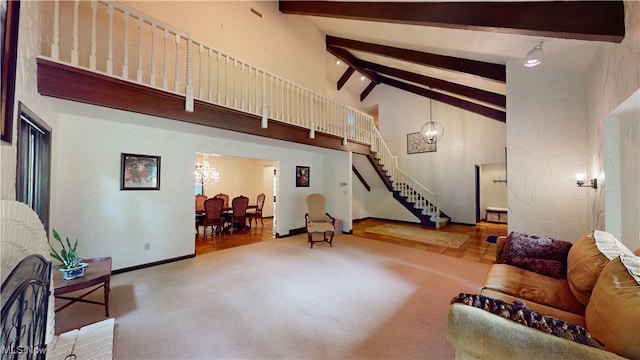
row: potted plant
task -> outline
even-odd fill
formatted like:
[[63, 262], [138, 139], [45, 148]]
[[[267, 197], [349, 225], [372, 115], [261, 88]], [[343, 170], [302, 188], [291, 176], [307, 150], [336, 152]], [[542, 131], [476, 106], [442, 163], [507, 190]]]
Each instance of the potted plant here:
[[62, 248], [59, 253], [51, 244], [49, 244], [51, 250], [50, 255], [54, 258], [62, 263], [57, 267], [62, 273], [63, 280], [69, 280], [84, 276], [85, 272], [85, 268], [89, 265], [81, 261], [84, 259], [78, 255], [76, 250], [78, 242], [77, 238], [75, 242], [73, 246], [72, 246], [68, 237], [66, 237], [66, 247], [60, 236], [54, 228], [53, 230], [53, 236], [60, 244]]

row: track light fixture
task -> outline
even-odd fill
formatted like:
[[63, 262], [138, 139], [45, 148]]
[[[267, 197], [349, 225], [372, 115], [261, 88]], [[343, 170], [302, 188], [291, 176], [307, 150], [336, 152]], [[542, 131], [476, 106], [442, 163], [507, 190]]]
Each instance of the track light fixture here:
[[528, 52], [524, 62], [524, 66], [527, 67], [534, 67], [542, 63], [543, 51], [542, 47], [543, 41], [540, 41], [538, 45], [537, 45]]

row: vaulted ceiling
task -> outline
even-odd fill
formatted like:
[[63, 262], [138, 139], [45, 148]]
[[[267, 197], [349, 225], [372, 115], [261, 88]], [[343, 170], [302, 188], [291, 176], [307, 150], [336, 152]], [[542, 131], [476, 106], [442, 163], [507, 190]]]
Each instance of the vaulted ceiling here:
[[408, 2], [280, 1], [279, 6], [281, 13], [307, 17], [326, 37], [326, 49], [333, 59], [344, 63], [345, 68], [335, 68], [336, 88], [341, 91], [347, 84], [359, 89], [361, 101], [380, 83], [426, 97], [506, 123], [506, 62], [513, 59], [523, 59], [528, 51], [542, 40], [544, 52], [544, 62], [541, 66], [551, 66], [567, 71], [585, 71], [598, 46], [606, 42], [620, 43], [624, 37], [624, 6], [622, 0], [602, 1], [450, 2]]

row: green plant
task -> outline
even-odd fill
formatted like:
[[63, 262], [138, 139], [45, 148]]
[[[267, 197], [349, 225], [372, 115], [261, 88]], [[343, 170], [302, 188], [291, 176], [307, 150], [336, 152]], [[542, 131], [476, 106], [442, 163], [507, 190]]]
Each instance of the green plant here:
[[82, 262], [82, 258], [77, 254], [76, 250], [78, 242], [77, 238], [75, 242], [73, 246], [72, 246], [68, 237], [66, 237], [66, 247], [59, 234], [53, 228], [53, 235], [55, 239], [59, 242], [62, 247], [59, 253], [55, 250], [51, 243], [49, 244], [51, 250], [50, 255], [55, 259], [62, 263], [61, 268], [68, 269], [74, 268], [80, 266]]

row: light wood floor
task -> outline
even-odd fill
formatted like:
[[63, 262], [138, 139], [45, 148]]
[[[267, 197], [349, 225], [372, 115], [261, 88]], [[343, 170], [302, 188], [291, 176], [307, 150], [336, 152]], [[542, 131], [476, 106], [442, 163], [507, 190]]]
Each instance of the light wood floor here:
[[[460, 258], [471, 261], [486, 263], [490, 264], [495, 262], [496, 245], [485, 240], [489, 235], [507, 235], [507, 225], [483, 222], [474, 226], [450, 224], [438, 230], [449, 232], [466, 234], [470, 238], [458, 248], [451, 248], [412, 241], [366, 232], [368, 228], [391, 222], [374, 219], [367, 219], [354, 222], [353, 227], [353, 234], [362, 237], [394, 243], [400, 245]], [[232, 234], [227, 233], [213, 237], [209, 232], [205, 237], [200, 226], [200, 235], [195, 238], [196, 255], [242, 245], [258, 242], [271, 240], [275, 238], [272, 218], [264, 218], [264, 228], [259, 224], [247, 230], [241, 231], [236, 231]], [[419, 224], [401, 223], [420, 228]]]

